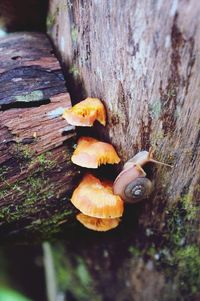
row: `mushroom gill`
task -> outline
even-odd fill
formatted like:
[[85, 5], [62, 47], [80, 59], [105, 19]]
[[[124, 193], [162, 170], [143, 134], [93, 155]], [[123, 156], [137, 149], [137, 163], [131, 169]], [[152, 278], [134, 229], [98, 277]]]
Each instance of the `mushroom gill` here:
[[90, 174], [86, 174], [78, 186], [74, 191], [71, 200], [72, 204], [83, 213], [91, 217], [102, 218], [107, 218], [105, 219], [121, 217], [123, 213], [124, 208], [124, 204], [120, 196], [114, 195], [112, 188], [112, 183], [100, 181], [99, 179]]
[[78, 141], [77, 147], [73, 154], [71, 159], [74, 164], [84, 167], [91, 168], [97, 168], [102, 164], [116, 164], [120, 162], [120, 159], [116, 152], [114, 148], [111, 144], [99, 141], [96, 139], [89, 137], [81, 137]]
[[91, 230], [104, 232], [115, 228], [119, 225], [120, 219], [118, 218], [108, 218], [110, 219], [103, 218], [99, 218], [88, 216], [82, 213], [78, 213], [80, 214], [77, 214], [76, 219], [87, 228]]
[[66, 119], [69, 124], [76, 126], [82, 126], [91, 127], [95, 121], [95, 120], [99, 121], [104, 127], [106, 124], [106, 111], [104, 106], [102, 102], [97, 98], [86, 98], [86, 99], [73, 106], [72, 108], [65, 109], [64, 113], [63, 114], [63, 118]]

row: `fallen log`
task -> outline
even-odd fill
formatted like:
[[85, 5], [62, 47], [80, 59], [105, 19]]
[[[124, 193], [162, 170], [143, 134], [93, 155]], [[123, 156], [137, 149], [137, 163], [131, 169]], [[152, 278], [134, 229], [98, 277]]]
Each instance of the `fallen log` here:
[[60, 224], [66, 221], [68, 217], [73, 216], [73, 207], [69, 204], [68, 199], [80, 172], [76, 166], [72, 164], [70, 159], [72, 153], [75, 135], [75, 128], [67, 123], [61, 116], [64, 108], [71, 106], [70, 96], [67, 92], [61, 68], [58, 61], [54, 55], [52, 47], [46, 35], [32, 33], [10, 34], [0, 42], [0, 74], [0, 103], [1, 107], [0, 116], [0, 238], [4, 239], [9, 236], [17, 236], [20, 232], [20, 237], [32, 234], [47, 238], [49, 234], [58, 230]]

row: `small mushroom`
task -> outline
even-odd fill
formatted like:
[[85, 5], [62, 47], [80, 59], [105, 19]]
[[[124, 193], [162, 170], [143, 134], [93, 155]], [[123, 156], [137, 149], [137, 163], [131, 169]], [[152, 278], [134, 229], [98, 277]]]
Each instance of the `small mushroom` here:
[[86, 99], [82, 101], [75, 105], [71, 108], [66, 109], [63, 114], [63, 118], [66, 119], [69, 124], [76, 126], [82, 126], [91, 127], [95, 121], [95, 120], [99, 121], [104, 127], [106, 124], [106, 111], [104, 106], [102, 102], [97, 98], [86, 98]]
[[120, 159], [116, 152], [114, 148], [111, 144], [99, 141], [96, 139], [89, 137], [81, 137], [78, 141], [77, 147], [73, 154], [71, 159], [73, 163], [82, 167], [91, 168], [97, 168], [102, 164], [116, 164], [120, 162]]
[[115, 228], [119, 225], [120, 219], [118, 218], [110, 218], [110, 219], [91, 217], [86, 215], [82, 213], [79, 213], [76, 217], [77, 220], [87, 228], [91, 230], [104, 232]]
[[122, 199], [118, 196], [113, 194], [112, 185], [114, 184], [110, 182], [102, 182], [91, 174], [86, 174], [83, 179], [78, 186], [74, 191], [71, 200], [72, 204], [83, 213], [88, 216], [100, 218], [114, 218], [121, 217], [124, 209], [124, 205]]

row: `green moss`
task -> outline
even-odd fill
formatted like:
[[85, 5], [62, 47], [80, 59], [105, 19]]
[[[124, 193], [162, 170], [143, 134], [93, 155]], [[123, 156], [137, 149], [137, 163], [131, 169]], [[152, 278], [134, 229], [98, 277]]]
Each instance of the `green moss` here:
[[[50, 169], [56, 166], [56, 161], [53, 159], [51, 159], [52, 155], [50, 151], [47, 152], [39, 155], [40, 156], [35, 156], [35, 153], [33, 149], [28, 145], [23, 145], [19, 143], [15, 143], [17, 144], [13, 147], [13, 154], [15, 157], [15, 158], [20, 160], [21, 162], [21, 170], [24, 167], [28, 168], [27, 167], [31, 168], [31, 166], [33, 166], [37, 165], [38, 162], [39, 164], [39, 168], [36, 170], [39, 172], [45, 171]], [[0, 171], [0, 176], [1, 174], [1, 169]], [[34, 171], [35, 173], [35, 169], [34, 167]]]
[[73, 25], [71, 30], [71, 34], [72, 42], [75, 43], [77, 42], [78, 36], [78, 29]]
[[192, 296], [197, 292], [200, 281], [200, 251], [198, 246], [194, 243], [190, 243], [190, 242], [194, 229], [197, 218], [197, 211], [198, 209], [192, 201], [192, 195], [188, 194], [183, 194], [185, 195], [181, 196], [176, 205], [175, 205], [167, 211], [167, 237], [168, 252], [163, 253], [161, 262], [167, 265], [167, 269], [170, 267], [169, 273], [173, 278], [174, 268], [175, 266], [177, 272], [175, 278], [178, 288], [182, 295], [187, 297], [181, 300], [187, 300], [188, 296]]
[[28, 161], [31, 160], [34, 155], [34, 152], [29, 145], [23, 145], [20, 143], [16, 143], [13, 147], [12, 152], [13, 150], [13, 154], [16, 158], [17, 159], [25, 160], [26, 163]]
[[53, 14], [49, 14], [47, 17], [46, 26], [47, 24], [47, 31], [51, 31], [51, 30], [55, 24], [57, 15], [59, 14], [59, 6], [57, 6], [54, 13]]
[[31, 159], [34, 154], [34, 152], [28, 145], [24, 145], [23, 148], [21, 145], [21, 151], [24, 158], [28, 160]]
[[43, 167], [43, 170], [50, 169], [56, 166], [56, 161], [48, 158], [50, 154], [50, 152], [46, 153], [46, 154], [44, 153], [42, 154], [37, 157], [37, 159], [41, 167]]
[[[56, 162], [51, 152], [47, 152], [36, 157], [29, 145], [22, 145], [18, 143], [13, 147], [13, 152], [17, 161], [19, 161], [20, 167], [22, 171], [29, 169], [28, 175], [25, 179], [16, 181], [13, 185], [6, 181], [6, 174], [8, 171], [8, 167], [1, 167], [0, 172], [0, 177], [4, 182], [4, 188], [0, 190], [0, 198], [13, 198], [13, 203], [0, 209], [0, 219], [7, 223], [15, 222], [22, 219], [22, 218], [34, 216], [33, 221], [37, 215], [40, 216], [40, 208], [48, 205], [48, 200], [55, 196], [55, 185], [49, 181], [47, 172], [49, 172], [56, 167]], [[60, 230], [60, 224], [64, 222], [72, 212], [67, 210], [62, 213], [58, 212], [52, 212], [47, 214], [43, 214], [44, 218], [42, 219], [37, 219], [36, 222], [30, 223], [27, 229], [34, 232], [39, 231], [43, 237], [49, 237]], [[19, 198], [19, 202], [15, 206], [15, 197]]]
[[56, 245], [52, 246], [52, 249], [56, 274], [57, 284], [60, 291], [66, 292], [66, 291], [70, 292], [75, 299], [84, 301], [89, 300], [95, 300], [100, 301], [101, 299], [95, 291], [95, 287], [93, 278], [90, 273], [86, 263], [83, 259], [79, 257], [74, 254], [73, 258], [70, 258], [70, 254], [66, 255], [65, 250], [63, 245], [57, 243]]
[[185, 247], [178, 250], [177, 250], [175, 258], [178, 268], [180, 272], [179, 279], [179, 283], [181, 291], [186, 294], [189, 292], [191, 295], [197, 293], [199, 288], [200, 278], [200, 250], [198, 246], [193, 244], [194, 245], [189, 245]]
[[19, 181], [14, 184], [10, 185], [8, 184], [6, 188], [0, 191], [0, 197], [6, 198], [7, 195], [11, 193], [13, 197], [17, 194], [23, 194], [25, 200], [16, 206], [12, 204], [3, 208], [0, 213], [1, 218], [5, 220], [6, 222], [10, 222], [15, 221], [19, 219], [23, 216], [29, 215], [37, 211], [36, 205], [39, 199], [41, 203], [41, 201], [46, 201], [54, 195], [53, 186], [48, 183], [48, 180], [44, 180], [41, 176], [40, 178], [37, 174], [32, 176], [27, 177], [26, 180]]
[[[166, 210], [166, 228], [162, 238], [162, 244], [158, 243], [156, 245], [156, 235], [152, 242], [152, 237], [150, 244], [144, 247], [132, 246], [128, 249], [133, 259], [142, 258], [146, 260], [150, 259], [154, 262], [154, 266], [164, 274], [166, 278], [166, 285], [172, 286], [173, 285], [177, 288], [174, 296], [169, 300], [179, 300], [180, 295], [182, 301], [191, 300], [195, 295], [198, 292], [200, 280], [200, 248], [193, 240], [194, 236], [193, 234], [196, 227], [198, 208], [193, 202], [191, 193], [188, 193], [181, 196], [174, 205]], [[170, 299], [162, 299], [166, 301]]]
[[130, 246], [128, 250], [131, 255], [135, 257], [141, 257], [139, 256], [143, 255], [141, 251], [138, 247], [134, 246]]
[[79, 74], [79, 70], [76, 65], [72, 65], [69, 71], [75, 78], [77, 78]]
[[1, 166], [0, 169], [0, 180], [3, 181], [5, 180], [5, 176], [9, 170], [9, 168], [5, 166]]
[[173, 243], [178, 245], [182, 243], [182, 241], [186, 239], [190, 236], [192, 229], [192, 221], [195, 221], [197, 214], [197, 210], [198, 210], [194, 203], [192, 201], [192, 195], [188, 194], [186, 194], [181, 197], [180, 198], [174, 206], [168, 210], [166, 210], [169, 218], [168, 217], [167, 226], [169, 231], [170, 239]]
[[29, 225], [25, 228], [31, 232], [32, 231], [37, 233], [38, 231], [40, 234], [42, 238], [43, 236], [45, 240], [48, 239], [52, 238], [52, 236], [60, 231], [60, 228], [63, 223], [67, 221], [69, 216], [72, 215], [73, 212], [69, 209], [65, 208], [67, 209], [62, 212], [56, 212], [50, 216], [46, 216], [43, 218], [38, 219], [34, 221]]

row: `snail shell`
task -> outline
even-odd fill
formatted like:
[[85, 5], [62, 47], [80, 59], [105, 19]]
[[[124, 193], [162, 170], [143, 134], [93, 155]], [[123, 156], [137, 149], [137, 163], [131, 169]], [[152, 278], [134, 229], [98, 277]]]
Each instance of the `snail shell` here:
[[124, 192], [126, 199], [127, 202], [132, 203], [136, 203], [146, 198], [152, 193], [153, 189], [153, 184], [151, 180], [145, 177], [138, 177], [133, 181], [128, 184], [125, 188]]
[[142, 167], [148, 163], [151, 162], [172, 167], [165, 163], [157, 161], [153, 159], [153, 152], [152, 148], [148, 151], [142, 151], [138, 153], [132, 158], [126, 162], [121, 173], [117, 177], [114, 182], [113, 188], [113, 192], [121, 197], [125, 201], [134, 203], [148, 197], [151, 193], [153, 189], [153, 185], [150, 179], [146, 178], [146, 174]]
[[115, 180], [113, 186], [113, 190], [114, 194], [118, 195], [124, 200], [126, 200], [125, 189], [128, 184], [132, 182], [139, 177], [145, 177], [146, 175], [146, 174], [142, 168], [138, 165], [133, 165], [135, 166], [126, 169], [121, 172]]

